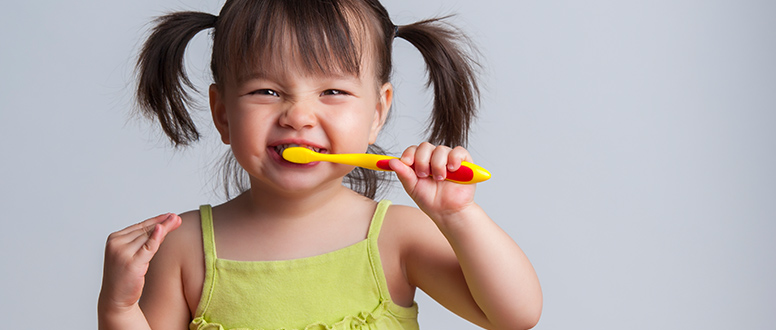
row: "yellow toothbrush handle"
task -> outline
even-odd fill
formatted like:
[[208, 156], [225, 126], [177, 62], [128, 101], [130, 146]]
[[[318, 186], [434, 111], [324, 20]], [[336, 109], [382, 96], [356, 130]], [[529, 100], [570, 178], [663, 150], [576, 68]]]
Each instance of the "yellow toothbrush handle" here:
[[[299, 163], [306, 163], [318, 161], [324, 161], [355, 166], [361, 167], [374, 170], [387, 171], [392, 171], [388, 164], [389, 160], [399, 158], [385, 155], [365, 154], [325, 154], [317, 153], [309, 149], [301, 147], [294, 147], [284, 150], [282, 157], [290, 162]], [[454, 172], [447, 171], [447, 175], [446, 180], [459, 183], [478, 183], [489, 179], [491, 175], [487, 170], [475, 164], [463, 161], [459, 169]]]
[[[392, 170], [387, 166], [387, 162], [391, 159], [398, 159], [397, 157], [387, 156], [388, 155], [365, 154], [321, 154], [321, 160], [343, 164], [361, 167], [373, 170], [388, 171]], [[379, 164], [384, 164], [384, 168], [377, 165]]]

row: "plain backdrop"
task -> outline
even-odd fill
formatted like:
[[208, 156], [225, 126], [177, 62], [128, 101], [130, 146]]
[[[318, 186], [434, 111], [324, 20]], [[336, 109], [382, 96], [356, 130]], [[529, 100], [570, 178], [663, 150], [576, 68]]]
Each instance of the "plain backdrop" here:
[[[481, 113], [469, 141], [475, 161], [493, 172], [493, 179], [478, 186], [477, 202], [520, 244], [532, 261], [543, 285], [544, 311], [537, 329], [772, 329], [776, 321], [776, 80], [776, 2], [749, 0], [612, 1], [386, 0], [385, 4], [397, 25], [433, 16], [458, 13], [451, 21], [469, 34], [480, 49], [483, 81]], [[217, 13], [222, 1], [82, 1], [11, 1], [0, 6], [0, 198], [3, 236], [0, 242], [0, 304], [6, 328], [56, 327], [66, 329], [96, 328], [96, 301], [101, 281], [104, 241], [110, 232], [163, 212], [183, 212], [204, 203], [221, 203], [214, 167], [223, 151], [204, 107], [196, 113], [205, 136], [202, 143], [185, 150], [173, 151], [151, 123], [132, 116], [133, 62], [152, 18], [172, 10], [196, 10]], [[395, 153], [422, 140], [431, 97], [423, 88], [424, 68], [418, 52], [402, 40], [395, 41], [396, 103], [380, 143]], [[203, 96], [210, 81], [208, 32], [199, 34], [188, 49], [187, 68]], [[470, 329], [475, 328], [419, 293], [421, 325], [427, 329]], [[400, 204], [411, 203], [397, 184], [385, 196]]]

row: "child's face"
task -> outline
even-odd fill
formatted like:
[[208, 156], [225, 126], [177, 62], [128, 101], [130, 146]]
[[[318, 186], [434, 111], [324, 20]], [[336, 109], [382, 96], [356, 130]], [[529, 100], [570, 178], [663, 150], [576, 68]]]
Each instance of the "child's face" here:
[[329, 163], [293, 164], [281, 158], [282, 148], [291, 145], [300, 145], [314, 148], [324, 153], [364, 153], [369, 145], [374, 143], [384, 122], [392, 100], [392, 86], [388, 83], [381, 85], [377, 83], [371, 68], [365, 67], [360, 76], [332, 73], [306, 74], [292, 68], [270, 74], [253, 74], [221, 88], [211, 86], [210, 95], [214, 121], [224, 143], [230, 144], [236, 159], [252, 178], [252, 184], [263, 183], [285, 190], [294, 191], [306, 188], [312, 188], [324, 182], [334, 182], [338, 183], [353, 167]]

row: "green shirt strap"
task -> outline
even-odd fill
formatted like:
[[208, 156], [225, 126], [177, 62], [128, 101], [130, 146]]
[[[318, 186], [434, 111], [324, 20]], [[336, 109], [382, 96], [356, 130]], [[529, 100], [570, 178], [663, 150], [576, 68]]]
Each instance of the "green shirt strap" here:
[[213, 224], [212, 207], [209, 205], [202, 205], [200, 208], [200, 212], [205, 264], [205, 279], [203, 285], [203, 290], [207, 290], [202, 295], [198, 305], [196, 315], [201, 315], [208, 307], [213, 293], [215, 278], [215, 267], [216, 253], [214, 229]]
[[387, 285], [387, 280], [385, 277], [380, 257], [378, 245], [378, 239], [385, 215], [391, 203], [389, 200], [381, 200], [378, 204], [372, 219], [369, 229], [367, 238], [368, 242], [369, 257], [376, 284], [379, 289], [381, 301], [391, 300], [390, 294]]

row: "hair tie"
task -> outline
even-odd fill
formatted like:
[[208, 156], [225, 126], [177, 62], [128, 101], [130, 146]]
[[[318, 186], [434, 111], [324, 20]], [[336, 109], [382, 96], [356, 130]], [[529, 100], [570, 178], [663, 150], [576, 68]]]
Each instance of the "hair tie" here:
[[399, 30], [399, 26], [394, 25], [394, 37], [395, 39], [398, 35]]

